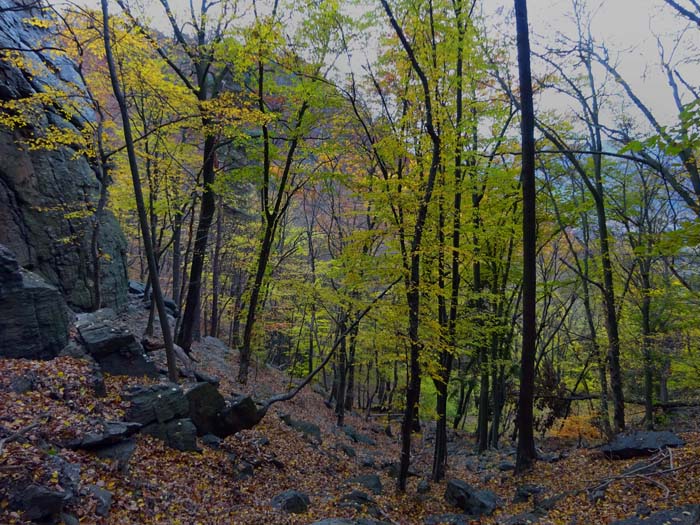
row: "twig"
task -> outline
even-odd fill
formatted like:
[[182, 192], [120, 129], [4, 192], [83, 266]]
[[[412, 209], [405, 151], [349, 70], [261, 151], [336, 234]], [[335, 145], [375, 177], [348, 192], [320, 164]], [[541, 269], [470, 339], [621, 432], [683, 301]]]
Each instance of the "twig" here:
[[664, 490], [665, 492], [664, 499], [668, 499], [668, 498], [670, 494], [670, 489], [664, 484], [659, 481], [655, 480], [647, 475], [637, 474], [636, 477], [640, 477]]
[[50, 414], [47, 412], [41, 414], [34, 419], [32, 423], [16, 431], [8, 436], [4, 438], [0, 439], [0, 456], [2, 456], [5, 444], [18, 439], [40, 425], [41, 419], [46, 418], [50, 419]]

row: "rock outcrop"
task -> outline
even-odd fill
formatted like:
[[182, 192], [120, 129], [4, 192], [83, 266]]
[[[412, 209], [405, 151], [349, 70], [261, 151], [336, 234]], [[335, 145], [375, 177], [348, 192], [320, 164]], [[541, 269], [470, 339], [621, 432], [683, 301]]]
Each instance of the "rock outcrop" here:
[[0, 357], [41, 359], [54, 358], [66, 344], [68, 339], [69, 314], [66, 304], [58, 290], [35, 274], [20, 268], [14, 254], [0, 243]]
[[[19, 265], [39, 275], [58, 290], [72, 308], [79, 310], [91, 309], [93, 300], [92, 260], [90, 246], [101, 185], [90, 162], [77, 146], [60, 145], [28, 147], [27, 140], [45, 135], [46, 130], [78, 134], [95, 117], [87, 106], [79, 111], [63, 111], [60, 98], [54, 103], [35, 103], [30, 124], [11, 128], [0, 126], [0, 243], [6, 245], [16, 256]], [[18, 60], [0, 60], [0, 112], [7, 114], [17, 110], [11, 106], [18, 101], [39, 100], [35, 95], [49, 92], [70, 94], [71, 100], [78, 100], [85, 90], [74, 64], [60, 53], [51, 50], [41, 51], [42, 42], [50, 35], [50, 31], [26, 20], [44, 16], [35, 2], [26, 2], [27, 7], [22, 9], [23, 2], [12, 0], [0, 0], [0, 48], [27, 50], [18, 54]], [[127, 303], [126, 242], [118, 224], [112, 214], [105, 210], [100, 214], [98, 242], [99, 246], [102, 299], [103, 305], [120, 309]]]
[[146, 359], [143, 348], [131, 332], [117, 323], [115, 312], [107, 307], [91, 313], [79, 314], [76, 327], [86, 351], [99, 365], [101, 371], [113, 375], [121, 375], [158, 377], [158, 370], [152, 362]]

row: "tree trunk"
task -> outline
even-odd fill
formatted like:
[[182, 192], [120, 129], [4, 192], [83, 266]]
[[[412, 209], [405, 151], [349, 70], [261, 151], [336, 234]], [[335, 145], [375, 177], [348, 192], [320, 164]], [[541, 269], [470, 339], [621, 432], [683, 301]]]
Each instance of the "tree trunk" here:
[[651, 292], [650, 265], [649, 260], [644, 260], [640, 262], [640, 269], [642, 284], [642, 294], [643, 294], [641, 311], [642, 315], [642, 338], [644, 365], [644, 386], [645, 414], [645, 422], [647, 430], [652, 430], [654, 426], [653, 408], [653, 366], [652, 343], [651, 316]]
[[212, 264], [212, 291], [211, 316], [210, 335], [214, 337], [218, 337], [220, 312], [219, 314], [220, 276], [220, 269], [221, 263], [220, 259], [222, 242], [222, 226], [223, 200], [220, 196], [218, 200], [217, 210], [216, 233], [214, 250]]
[[181, 304], [180, 300], [181, 252], [182, 214], [176, 211], [173, 221], [172, 263], [172, 298], [175, 304], [180, 308]]
[[526, 0], [515, 0], [521, 115], [521, 133], [522, 153], [521, 180], [523, 196], [523, 320], [522, 349], [517, 423], [518, 437], [516, 468], [519, 473], [528, 469], [536, 458], [533, 423], [533, 411], [536, 349], [536, 249], [537, 225], [536, 216], [535, 146], [534, 133], [534, 115], [527, 6]]
[[[187, 296], [178, 336], [178, 343], [186, 352], [190, 350], [194, 335], [195, 324], [199, 323], [200, 296], [202, 285], [202, 278], [209, 232], [216, 205], [213, 185], [215, 178], [215, 168], [216, 138], [211, 135], [207, 135], [204, 142], [202, 172], [203, 192], [202, 192], [199, 222], [196, 231], [194, 243]], [[204, 122], [205, 127], [208, 122]]]
[[345, 411], [351, 411], [353, 407], [354, 401], [355, 377], [355, 360], [356, 344], [359, 326], [357, 326], [349, 333], [350, 340], [348, 357], [347, 362], [347, 386], [345, 396]]
[[[337, 377], [335, 399], [335, 413], [337, 420], [337, 426], [341, 428], [344, 424], [345, 407], [346, 385], [346, 379], [347, 371], [346, 367], [347, 361], [347, 337], [344, 335], [340, 335], [342, 338], [338, 354]], [[346, 332], [346, 317], [343, 316], [338, 325], [338, 334], [343, 334]]]
[[153, 296], [158, 310], [165, 347], [169, 379], [176, 383], [179, 376], [175, 358], [172, 336], [160, 286], [155, 255], [151, 238], [138, 169], [138, 165], [130, 123], [127, 104], [119, 85], [116, 68], [112, 52], [108, 10], [108, 0], [101, 0], [103, 16], [103, 34], [105, 50], [113, 92], [119, 106], [134, 191], [144, 248], [146, 252], [149, 270], [152, 277]]

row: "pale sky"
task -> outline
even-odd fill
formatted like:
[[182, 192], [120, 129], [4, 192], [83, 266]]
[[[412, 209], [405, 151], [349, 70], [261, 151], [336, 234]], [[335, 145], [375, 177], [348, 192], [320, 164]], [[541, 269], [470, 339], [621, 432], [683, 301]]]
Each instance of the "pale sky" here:
[[[689, 25], [674, 13], [662, 0], [587, 0], [591, 9], [597, 8], [592, 27], [594, 38], [607, 44], [612, 56], [619, 54], [619, 70], [645, 103], [651, 107], [662, 124], [674, 122], [677, 111], [665, 77], [660, 68], [655, 33], [661, 36], [663, 41], [670, 44]], [[527, 0], [533, 43], [552, 40], [559, 31], [573, 37], [575, 33], [573, 23], [566, 15], [571, 11], [572, 0]], [[513, 8], [513, 0], [481, 0], [488, 22], [502, 23]], [[684, 44], [678, 52], [679, 57], [689, 55], [689, 47], [696, 46], [695, 55], [700, 57], [700, 29], [693, 25], [684, 35]], [[159, 0], [132, 0], [133, 3], [148, 6], [147, 11], [154, 18], [153, 22], [162, 29], [168, 27]], [[700, 86], [700, 62], [680, 68], [686, 79], [696, 86]], [[539, 101], [543, 108], [555, 107], [560, 109], [570, 104], [562, 97], [548, 96], [546, 100]], [[188, 12], [189, 0], [169, 0], [174, 12]], [[84, 4], [98, 8], [98, 0], [77, 0]], [[112, 13], [120, 11], [112, 2]], [[512, 29], [512, 20], [505, 30]], [[536, 64], [533, 72], [537, 74]]]
[[[668, 124], [675, 120], [677, 112], [666, 78], [660, 67], [655, 33], [660, 36], [669, 52], [672, 41], [682, 34], [688, 24], [674, 13], [662, 0], [588, 0], [589, 7], [598, 7], [592, 23], [593, 37], [600, 42], [605, 42], [613, 57], [619, 55], [619, 71], [639, 96], [655, 113], [659, 121]], [[551, 40], [558, 31], [570, 36], [576, 35], [573, 23], [566, 15], [572, 11], [572, 0], [528, 0], [529, 18], [532, 32], [543, 38], [534, 37], [534, 41]], [[692, 26], [684, 34], [683, 44], [677, 52], [677, 58], [688, 56], [690, 47], [695, 46], [695, 55], [700, 57], [698, 49], [700, 42], [700, 28]], [[686, 65], [680, 68], [685, 78], [696, 86], [700, 86], [700, 62], [690, 66]], [[513, 0], [485, 0], [484, 4], [502, 5], [508, 10], [512, 10]], [[562, 104], [561, 100], [557, 98], [557, 104]], [[684, 102], [690, 101], [687, 97]]]

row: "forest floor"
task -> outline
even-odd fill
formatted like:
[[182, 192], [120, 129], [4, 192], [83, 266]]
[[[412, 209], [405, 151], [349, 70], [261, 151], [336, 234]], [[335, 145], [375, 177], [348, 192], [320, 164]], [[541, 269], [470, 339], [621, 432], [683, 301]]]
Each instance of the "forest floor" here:
[[[96, 485], [112, 492], [112, 502], [108, 516], [97, 515], [98, 500], [82, 497], [78, 506], [70, 509], [85, 524], [308, 524], [327, 517], [363, 518], [362, 511], [337, 505], [343, 496], [358, 486], [348, 485], [348, 479], [362, 474], [378, 474], [384, 487], [381, 494], [371, 496], [375, 501], [379, 520], [399, 524], [423, 524], [427, 516], [461, 512], [444, 501], [445, 483], [431, 483], [426, 493], [418, 494], [417, 485], [430, 474], [433, 441], [428, 430], [414, 437], [413, 476], [404, 495], [397, 493], [391, 465], [399, 460], [398, 423], [392, 423], [392, 438], [385, 433], [385, 423], [348, 413], [346, 422], [375, 444], [356, 443], [335, 426], [334, 412], [325, 405], [323, 397], [309, 386], [291, 401], [276, 405], [257, 427], [225, 439], [218, 450], [201, 444], [201, 452], [178, 452], [149, 436], [137, 435], [137, 448], [126, 472], [88, 452], [64, 449], [54, 445], [88, 432], [97, 419], [121, 419], [128, 404], [121, 397], [126, 388], [149, 381], [130, 377], [106, 377], [107, 397], [95, 398], [90, 383], [91, 368], [86, 361], [63, 356], [50, 361], [0, 360], [0, 438], [38, 422], [19, 438], [0, 444], [0, 524], [25, 523], [20, 514], [9, 510], [6, 492], [16, 476], [31, 476], [34, 481], [58, 485], [58, 480], [48, 461], [53, 454], [80, 465], [80, 486]], [[596, 448], [579, 448], [577, 440], [547, 439], [538, 444], [549, 460], [537, 462], [532, 472], [516, 477], [509, 468], [514, 459], [512, 446], [476, 456], [472, 436], [459, 432], [450, 434], [448, 476], [497, 493], [503, 504], [492, 516], [470, 521], [475, 524], [503, 523], [509, 516], [533, 510], [533, 502], [512, 503], [517, 488], [527, 483], [542, 486], [538, 504], [550, 497], [551, 508], [538, 524], [602, 524], [641, 513], [700, 501], [700, 431], [680, 432], [687, 445], [657, 458], [660, 471], [648, 474], [623, 474], [640, 460], [609, 461]], [[221, 379], [220, 390], [225, 394], [242, 391], [236, 382], [236, 355], [210, 340], [193, 346], [199, 368]], [[247, 392], [260, 399], [289, 389], [289, 379], [283, 372], [260, 365], [253, 372]], [[309, 495], [311, 503], [306, 514], [286, 514], [271, 507], [270, 498], [287, 489], [296, 489]], [[281, 412], [320, 426], [322, 442], [316, 444], [285, 424], [278, 416]], [[30, 372], [37, 378], [34, 390], [21, 394], [13, 392], [11, 381]], [[255, 468], [253, 475], [242, 480], [236, 466], [241, 457]], [[145, 319], [133, 311], [128, 321], [139, 334]]]

